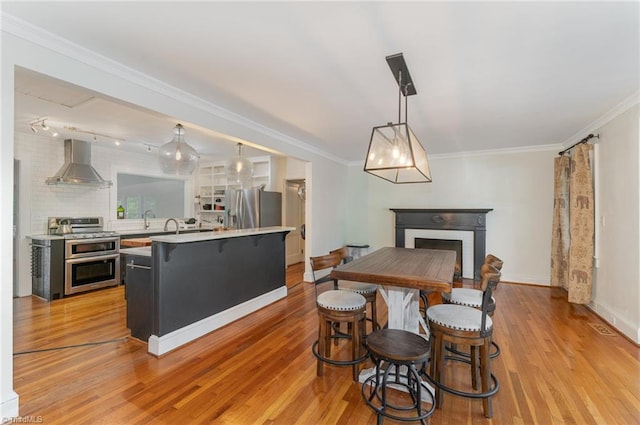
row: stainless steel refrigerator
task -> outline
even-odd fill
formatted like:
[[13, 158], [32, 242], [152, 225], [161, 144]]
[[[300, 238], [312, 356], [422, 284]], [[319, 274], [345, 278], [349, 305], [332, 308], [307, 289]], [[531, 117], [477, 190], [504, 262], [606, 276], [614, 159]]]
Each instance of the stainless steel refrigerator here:
[[282, 225], [282, 194], [279, 192], [273, 192], [261, 190], [258, 187], [249, 189], [226, 190], [225, 195], [225, 202], [227, 209], [225, 216], [226, 221], [225, 226], [239, 229], [263, 227], [278, 226]]

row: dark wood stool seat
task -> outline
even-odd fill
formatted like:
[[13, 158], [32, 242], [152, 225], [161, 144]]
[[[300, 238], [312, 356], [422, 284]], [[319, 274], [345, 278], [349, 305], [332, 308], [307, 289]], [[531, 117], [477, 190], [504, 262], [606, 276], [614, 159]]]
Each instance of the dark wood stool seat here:
[[[376, 373], [365, 380], [362, 386], [362, 394], [366, 404], [377, 413], [378, 424], [382, 423], [385, 417], [400, 421], [419, 421], [426, 425], [426, 419], [433, 414], [435, 407], [435, 400], [430, 390], [422, 378], [426, 375], [426, 368], [430, 355], [430, 343], [420, 335], [408, 331], [396, 329], [381, 329], [373, 332], [367, 336], [365, 344], [375, 365]], [[409, 393], [411, 401], [400, 404], [402, 400], [393, 401], [388, 398], [390, 389], [399, 389]], [[415, 410], [413, 416], [400, 415], [401, 413]]]

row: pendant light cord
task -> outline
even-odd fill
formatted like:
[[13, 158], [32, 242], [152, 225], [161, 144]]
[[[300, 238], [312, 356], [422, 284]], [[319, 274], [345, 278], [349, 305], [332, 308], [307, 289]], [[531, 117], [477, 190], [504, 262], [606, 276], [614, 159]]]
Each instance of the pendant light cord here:
[[407, 123], [408, 105], [407, 86], [403, 86], [402, 81], [402, 70], [398, 70], [398, 75], [399, 73], [398, 80], [399, 85], [398, 104], [398, 124], [402, 123], [401, 122], [401, 104], [402, 96], [404, 93], [405, 103], [405, 123]]
[[398, 72], [399, 76], [398, 77], [399, 86], [398, 103], [398, 125], [401, 121], [401, 106], [402, 86], [402, 72], [400, 69]]

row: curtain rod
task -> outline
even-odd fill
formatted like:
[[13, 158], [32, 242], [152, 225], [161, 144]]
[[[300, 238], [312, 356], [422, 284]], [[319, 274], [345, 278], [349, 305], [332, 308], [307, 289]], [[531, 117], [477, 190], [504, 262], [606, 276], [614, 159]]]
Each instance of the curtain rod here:
[[594, 134], [590, 134], [578, 142], [574, 144], [568, 148], [558, 153], [558, 154], [562, 156], [565, 153], [572, 149], [576, 146], [580, 144], [588, 142], [590, 139], [594, 138], [594, 137], [599, 139], [599, 134], [595, 135]]

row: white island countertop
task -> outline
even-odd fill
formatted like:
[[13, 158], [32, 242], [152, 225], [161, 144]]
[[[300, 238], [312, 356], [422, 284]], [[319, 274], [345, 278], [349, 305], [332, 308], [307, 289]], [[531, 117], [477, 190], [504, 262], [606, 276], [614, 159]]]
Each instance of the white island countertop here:
[[152, 253], [151, 250], [151, 246], [144, 246], [146, 247], [141, 247], [123, 248], [119, 250], [120, 255], [121, 254], [128, 254], [142, 256], [151, 257]]
[[238, 229], [219, 231], [179, 234], [150, 236], [151, 240], [156, 242], [171, 243], [184, 243], [204, 241], [256, 235], [283, 232], [289, 232], [295, 230], [295, 227], [277, 226], [270, 227], [255, 228], [243, 229]]

